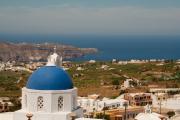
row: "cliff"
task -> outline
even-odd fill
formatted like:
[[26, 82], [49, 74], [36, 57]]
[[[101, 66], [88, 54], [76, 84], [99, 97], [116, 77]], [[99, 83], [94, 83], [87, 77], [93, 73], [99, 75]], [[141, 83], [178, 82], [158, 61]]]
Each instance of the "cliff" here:
[[26, 62], [33, 61], [46, 61], [48, 55], [55, 49], [53, 49], [56, 45], [57, 50], [55, 51], [60, 55], [62, 55], [64, 59], [79, 57], [80, 57], [86, 54], [96, 53], [98, 50], [95, 48], [78, 48], [70, 45], [66, 45], [50, 43], [35, 44], [25, 43], [20, 43], [16, 44], [14, 43], [0, 42], [0, 61], [5, 61], [3, 62], [12, 61], [22, 61]]

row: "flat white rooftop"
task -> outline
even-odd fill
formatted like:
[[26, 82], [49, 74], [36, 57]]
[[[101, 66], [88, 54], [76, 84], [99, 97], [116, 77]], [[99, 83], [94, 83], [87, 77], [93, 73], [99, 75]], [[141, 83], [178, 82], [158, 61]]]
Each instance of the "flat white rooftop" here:
[[0, 113], [0, 120], [13, 120], [13, 112], [7, 112], [5, 113]]

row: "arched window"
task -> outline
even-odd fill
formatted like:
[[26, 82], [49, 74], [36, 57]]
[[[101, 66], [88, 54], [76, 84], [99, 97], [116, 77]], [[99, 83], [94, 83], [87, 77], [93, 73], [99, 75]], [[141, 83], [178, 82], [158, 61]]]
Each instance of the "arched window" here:
[[58, 99], [58, 111], [62, 111], [63, 107], [63, 97], [61, 95]]
[[27, 95], [25, 95], [24, 98], [24, 105], [26, 109], [27, 107]]
[[72, 104], [73, 102], [72, 106], [72, 109], [75, 109], [76, 103], [75, 99], [76, 101], [75, 96], [71, 97], [74, 99], [71, 100], [73, 100]]
[[38, 97], [37, 105], [37, 109], [38, 111], [42, 111], [43, 109], [44, 104], [43, 97], [41, 96]]

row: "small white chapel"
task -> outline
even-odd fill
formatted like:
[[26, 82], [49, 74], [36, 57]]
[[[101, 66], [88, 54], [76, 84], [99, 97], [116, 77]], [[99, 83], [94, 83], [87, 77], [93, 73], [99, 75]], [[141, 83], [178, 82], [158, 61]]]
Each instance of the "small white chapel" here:
[[48, 61], [46, 65], [46, 66], [40, 68], [33, 72], [31, 76], [29, 78], [27, 82], [26, 87], [22, 88], [22, 109], [19, 110], [13, 113], [13, 120], [27, 120], [27, 116], [28, 117], [32, 120], [71, 120], [73, 116], [75, 118], [79, 118], [83, 117], [83, 113], [82, 108], [78, 107], [77, 104], [77, 88], [74, 87], [71, 79], [67, 73], [60, 66], [62, 63], [62, 59], [55, 51], [53, 54], [48, 57]]

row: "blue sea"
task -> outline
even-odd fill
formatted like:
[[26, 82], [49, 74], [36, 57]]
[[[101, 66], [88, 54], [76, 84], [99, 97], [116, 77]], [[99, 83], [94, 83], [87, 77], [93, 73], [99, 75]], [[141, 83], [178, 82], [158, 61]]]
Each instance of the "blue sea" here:
[[86, 55], [80, 58], [76, 58], [71, 60], [78, 61], [82, 61], [94, 59], [95, 60], [101, 60], [105, 61], [115, 59], [125, 60], [134, 59], [180, 59], [180, 36], [106, 36], [80, 35], [73, 35], [69, 36], [65, 35], [0, 35], [0, 40], [19, 43], [19, 42], [38, 43], [48, 42], [51, 43], [59, 43], [71, 45], [78, 47], [85, 48], [96, 48], [100, 51], [99, 52], [95, 54]]

